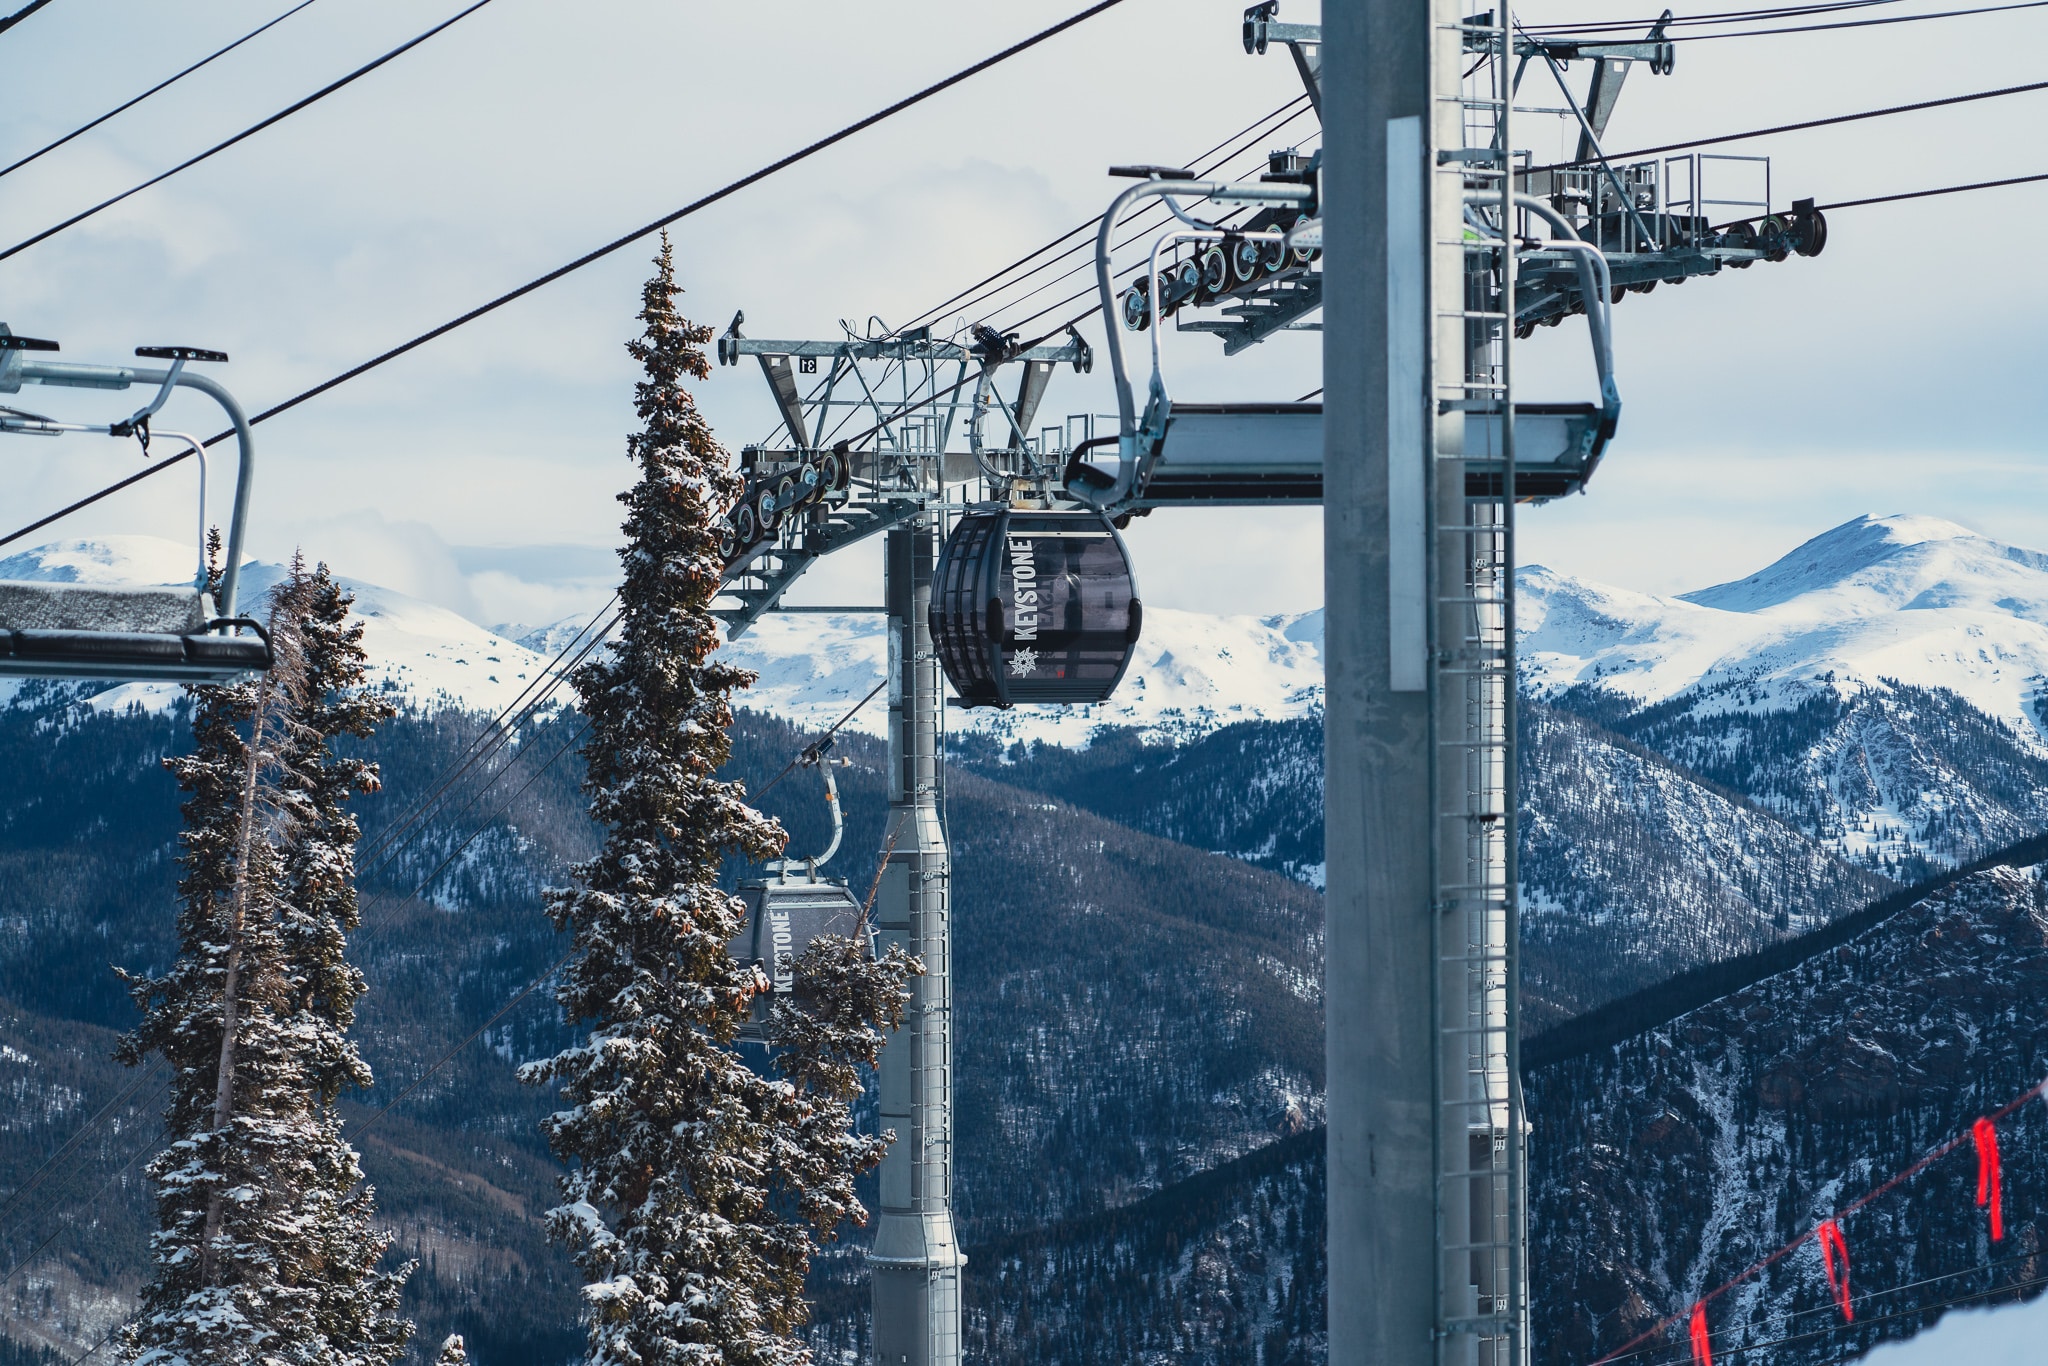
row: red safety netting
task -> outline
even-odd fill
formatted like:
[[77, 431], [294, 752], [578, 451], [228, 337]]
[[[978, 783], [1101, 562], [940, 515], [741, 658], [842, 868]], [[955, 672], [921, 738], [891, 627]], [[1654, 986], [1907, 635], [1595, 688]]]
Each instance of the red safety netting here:
[[1999, 1147], [1995, 1126], [1989, 1118], [1979, 1118], [1973, 1127], [1972, 1136], [1977, 1151], [1979, 1170], [1976, 1204], [1980, 1207], [1989, 1206], [1990, 1236], [1993, 1241], [2002, 1240], [2002, 1186]]
[[[1989, 1206], [1992, 1240], [2002, 1239], [2002, 1197], [1996, 1123], [2037, 1097], [2048, 1098], [2048, 1080], [2042, 1081], [1990, 1115], [1976, 1120], [1969, 1132], [1952, 1137], [1817, 1225], [1699, 1297], [1690, 1310], [1689, 1331], [1696, 1366], [1711, 1366], [1705, 1306], [1790, 1255], [1810, 1239], [1820, 1239], [1831, 1287], [1846, 1318], [1850, 1316], [1846, 1243], [1838, 1224], [1898, 1187], [1966, 1143], [1974, 1141], [1979, 1159], [1978, 1206]], [[1607, 1366], [1662, 1335], [1687, 1316], [1683, 1310], [1658, 1321], [1632, 1339], [1594, 1361], [1590, 1366]], [[1829, 1241], [1841, 1260], [1841, 1280], [1837, 1285]]]
[[1850, 1265], [1846, 1242], [1837, 1222], [1832, 1218], [1823, 1221], [1815, 1231], [1820, 1246], [1828, 1282], [1845, 1322], [1853, 1322], [1854, 1316], [1850, 1288]]

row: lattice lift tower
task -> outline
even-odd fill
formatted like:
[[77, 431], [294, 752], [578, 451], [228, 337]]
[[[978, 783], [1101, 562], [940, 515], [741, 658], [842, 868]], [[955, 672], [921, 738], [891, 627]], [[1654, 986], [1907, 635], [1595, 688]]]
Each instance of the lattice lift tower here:
[[[1827, 226], [1808, 200], [1774, 213], [1765, 159], [1692, 155], [1615, 165], [1599, 142], [1630, 69], [1672, 70], [1661, 20], [1638, 42], [1536, 40], [1479, 0], [1410, 0], [1332, 9], [1327, 26], [1283, 23], [1270, 0], [1245, 12], [1245, 50], [1286, 47], [1327, 130], [1320, 152], [1277, 149], [1256, 178], [1206, 181], [1174, 168], [1137, 167], [1100, 224], [1095, 269], [1117, 417], [1038, 426], [1038, 408], [1057, 365], [1089, 370], [1094, 352], [1077, 334], [1026, 341], [979, 327], [966, 343], [922, 329], [813, 342], [721, 337], [719, 360], [759, 359], [788, 439], [743, 451], [748, 491], [729, 516], [727, 593], [717, 610], [738, 635], [827, 552], [884, 532], [890, 806], [878, 927], [927, 963], [904, 1027], [884, 1052], [880, 1111], [898, 1138], [884, 1164], [872, 1267], [875, 1359], [891, 1366], [953, 1366], [960, 1359], [962, 1258], [953, 1229], [950, 873], [943, 821], [944, 678], [964, 705], [1100, 700], [1115, 685], [1140, 630], [1140, 603], [1116, 527], [1164, 507], [1322, 504], [1325, 521], [1330, 1355], [1334, 1366], [1521, 1366], [1528, 1360], [1524, 1128], [1518, 1069], [1514, 567], [1516, 507], [1583, 490], [1619, 421], [1609, 310], [1627, 293], [1822, 250]], [[1230, 355], [1294, 327], [1323, 329], [1323, 403], [1184, 404], [1171, 397], [1158, 343], [1169, 319], [1177, 331], [1215, 334]], [[1597, 395], [1588, 402], [1517, 402], [1512, 358], [1516, 338], [1583, 314]], [[1580, 135], [1574, 162], [1542, 168], [1514, 145], [1516, 87], [1530, 70], [1554, 77]], [[1158, 200], [1174, 212], [1136, 260], [1115, 261], [1119, 221]], [[1125, 335], [1149, 334], [1150, 376], [1141, 391], [1125, 358]], [[1562, 64], [1594, 64], [1584, 98], [1567, 91]]]

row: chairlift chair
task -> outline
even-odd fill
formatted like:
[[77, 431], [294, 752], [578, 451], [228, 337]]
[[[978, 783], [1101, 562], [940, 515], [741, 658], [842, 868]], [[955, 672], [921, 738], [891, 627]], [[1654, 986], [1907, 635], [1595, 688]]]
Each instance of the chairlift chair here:
[[[199, 468], [199, 543], [195, 579], [186, 585], [110, 585], [0, 580], [0, 677], [225, 684], [272, 667], [272, 650], [259, 622], [237, 614], [237, 590], [253, 471], [253, 446], [248, 421], [230, 393], [214, 381], [185, 369], [191, 362], [226, 362], [226, 354], [192, 347], [140, 347], [136, 356], [169, 361], [164, 369], [73, 364], [31, 358], [33, 354], [58, 350], [56, 342], [14, 335], [0, 323], [0, 394], [16, 394], [25, 383], [118, 391], [137, 384], [157, 386], [152, 401], [123, 421], [101, 424], [65, 422], [10, 407], [0, 407], [0, 433], [53, 436], [71, 433], [98, 433], [139, 439], [146, 455], [152, 439], [178, 441]], [[205, 561], [206, 455], [203, 443], [188, 434], [151, 429], [150, 422], [177, 387], [193, 388], [214, 398], [229, 415], [239, 445], [239, 462], [227, 552], [216, 602]]]
[[[1173, 202], [1178, 198], [1300, 204], [1301, 187], [1284, 184], [1235, 185], [1158, 177], [1121, 194], [1101, 222], [1097, 254], [1098, 289], [1119, 408], [1119, 434], [1082, 443], [1071, 452], [1064, 477], [1066, 496], [1115, 518], [1163, 506], [1313, 503], [1322, 500], [1322, 412], [1316, 403], [1175, 404], [1169, 397], [1160, 358], [1160, 326], [1113, 288], [1110, 247], [1116, 221], [1140, 197], [1161, 196], [1194, 231], [1171, 227], [1156, 241], [1147, 280], [1160, 278], [1158, 244], [1231, 235], [1203, 229]], [[1570, 259], [1585, 299], [1600, 396], [1594, 403], [1515, 403], [1515, 495], [1518, 501], [1541, 501], [1584, 489], [1615, 430], [1621, 405], [1613, 374], [1610, 318], [1612, 285], [1604, 255], [1578, 238], [1569, 221], [1540, 199], [1517, 194], [1516, 206], [1549, 224], [1557, 235], [1541, 248]], [[1506, 482], [1505, 435], [1499, 411], [1466, 412], [1463, 449], [1466, 495], [1476, 499], [1500, 498]], [[1124, 352], [1123, 331], [1149, 329], [1152, 369], [1143, 410], [1136, 402]], [[1275, 236], [1289, 253], [1322, 248], [1322, 220], [1307, 216]]]

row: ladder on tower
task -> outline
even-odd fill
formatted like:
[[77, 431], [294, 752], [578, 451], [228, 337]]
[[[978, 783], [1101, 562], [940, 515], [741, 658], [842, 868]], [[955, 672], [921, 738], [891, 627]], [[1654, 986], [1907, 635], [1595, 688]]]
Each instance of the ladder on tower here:
[[[1463, 207], [1462, 253], [1464, 268], [1458, 309], [1437, 309], [1438, 332], [1463, 331], [1464, 373], [1437, 376], [1437, 478], [1455, 478], [1466, 493], [1463, 518], [1436, 529], [1442, 553], [1435, 564], [1431, 705], [1436, 831], [1432, 862], [1435, 992], [1437, 1359], [1460, 1366], [1524, 1366], [1528, 1360], [1524, 1132], [1518, 1069], [1514, 589], [1518, 422], [1512, 398], [1515, 298], [1514, 37], [1512, 15], [1502, 0], [1464, 0], [1455, 38], [1466, 75], [1455, 97], [1463, 145], [1437, 156], [1438, 193]], [[1496, 475], [1483, 490], [1470, 487], [1466, 468], [1473, 424], [1482, 424], [1498, 444]]]

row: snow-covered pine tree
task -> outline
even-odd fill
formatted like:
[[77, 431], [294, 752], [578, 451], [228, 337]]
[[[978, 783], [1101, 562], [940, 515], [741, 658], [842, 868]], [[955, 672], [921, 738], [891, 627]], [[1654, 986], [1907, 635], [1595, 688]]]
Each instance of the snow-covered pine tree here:
[[570, 1166], [550, 1230], [570, 1246], [585, 1276], [590, 1366], [743, 1366], [805, 1362], [803, 1282], [815, 1239], [858, 1208], [851, 1191], [853, 1171], [879, 1157], [879, 1143], [826, 1132], [847, 1089], [834, 1065], [873, 1054], [853, 1041], [901, 1011], [904, 958], [839, 974], [832, 1021], [809, 1030], [784, 1026], [796, 1050], [779, 1078], [750, 1070], [732, 1045], [751, 998], [770, 983], [726, 952], [742, 923], [742, 904], [717, 883], [727, 853], [764, 860], [785, 843], [780, 828], [749, 807], [739, 786], [716, 776], [728, 757], [732, 694], [752, 676], [712, 657], [720, 636], [708, 609], [721, 581], [716, 522], [741, 487], [683, 382], [710, 375], [702, 348], [711, 333], [678, 314], [671, 247], [664, 236], [639, 316], [645, 330], [627, 349], [646, 371], [635, 397], [642, 428], [627, 441], [640, 478], [627, 493], [619, 626], [609, 655], [582, 667], [574, 678], [590, 725], [584, 751], [593, 816], [608, 832], [601, 853], [575, 870], [580, 886], [549, 893], [548, 914], [575, 939], [557, 996], [571, 1019], [590, 1027], [584, 1043], [524, 1069], [528, 1081], [557, 1083], [568, 1106], [545, 1122], [550, 1145]]
[[435, 1366], [469, 1366], [469, 1360], [466, 1350], [464, 1338], [458, 1334], [451, 1334], [444, 1341], [435, 1359]]
[[368, 1080], [342, 1032], [361, 986], [337, 959], [342, 941], [319, 922], [353, 923], [353, 825], [339, 804], [373, 776], [332, 757], [322, 725], [365, 728], [374, 716], [330, 691], [361, 674], [360, 640], [340, 625], [319, 580], [297, 563], [273, 596], [268, 620], [277, 666], [262, 678], [229, 686], [193, 688], [195, 751], [167, 762], [185, 792], [179, 956], [161, 977], [126, 976], [144, 1018], [118, 1054], [131, 1065], [159, 1053], [173, 1068], [165, 1121], [170, 1143], [148, 1168], [157, 1186], [159, 1226], [139, 1317], [120, 1340], [126, 1358], [156, 1366], [190, 1363], [388, 1363], [400, 1353], [411, 1326], [391, 1315], [403, 1278], [374, 1271], [386, 1241], [368, 1228], [369, 1200], [331, 1104], [340, 1087]]
[[300, 1192], [301, 1217], [317, 1238], [308, 1258], [319, 1280], [313, 1327], [318, 1360], [337, 1366], [383, 1366], [401, 1356], [414, 1326], [397, 1312], [411, 1263], [387, 1272], [378, 1269], [393, 1234], [375, 1225], [375, 1190], [364, 1184], [357, 1154], [344, 1138], [336, 1100], [344, 1090], [370, 1088], [372, 1073], [347, 1035], [366, 984], [347, 954], [347, 937], [359, 923], [354, 856], [360, 828], [348, 802], [381, 786], [376, 765], [336, 750], [336, 742], [369, 737], [397, 709], [367, 689], [362, 622], [349, 620], [353, 597], [337, 583], [324, 563], [309, 568], [296, 557], [286, 591], [294, 610], [303, 670], [296, 741], [282, 757], [280, 783], [302, 807], [302, 819], [285, 854], [287, 885], [278, 930], [287, 990], [288, 1027], [296, 1040], [307, 1109], [306, 1158], [313, 1183]]

